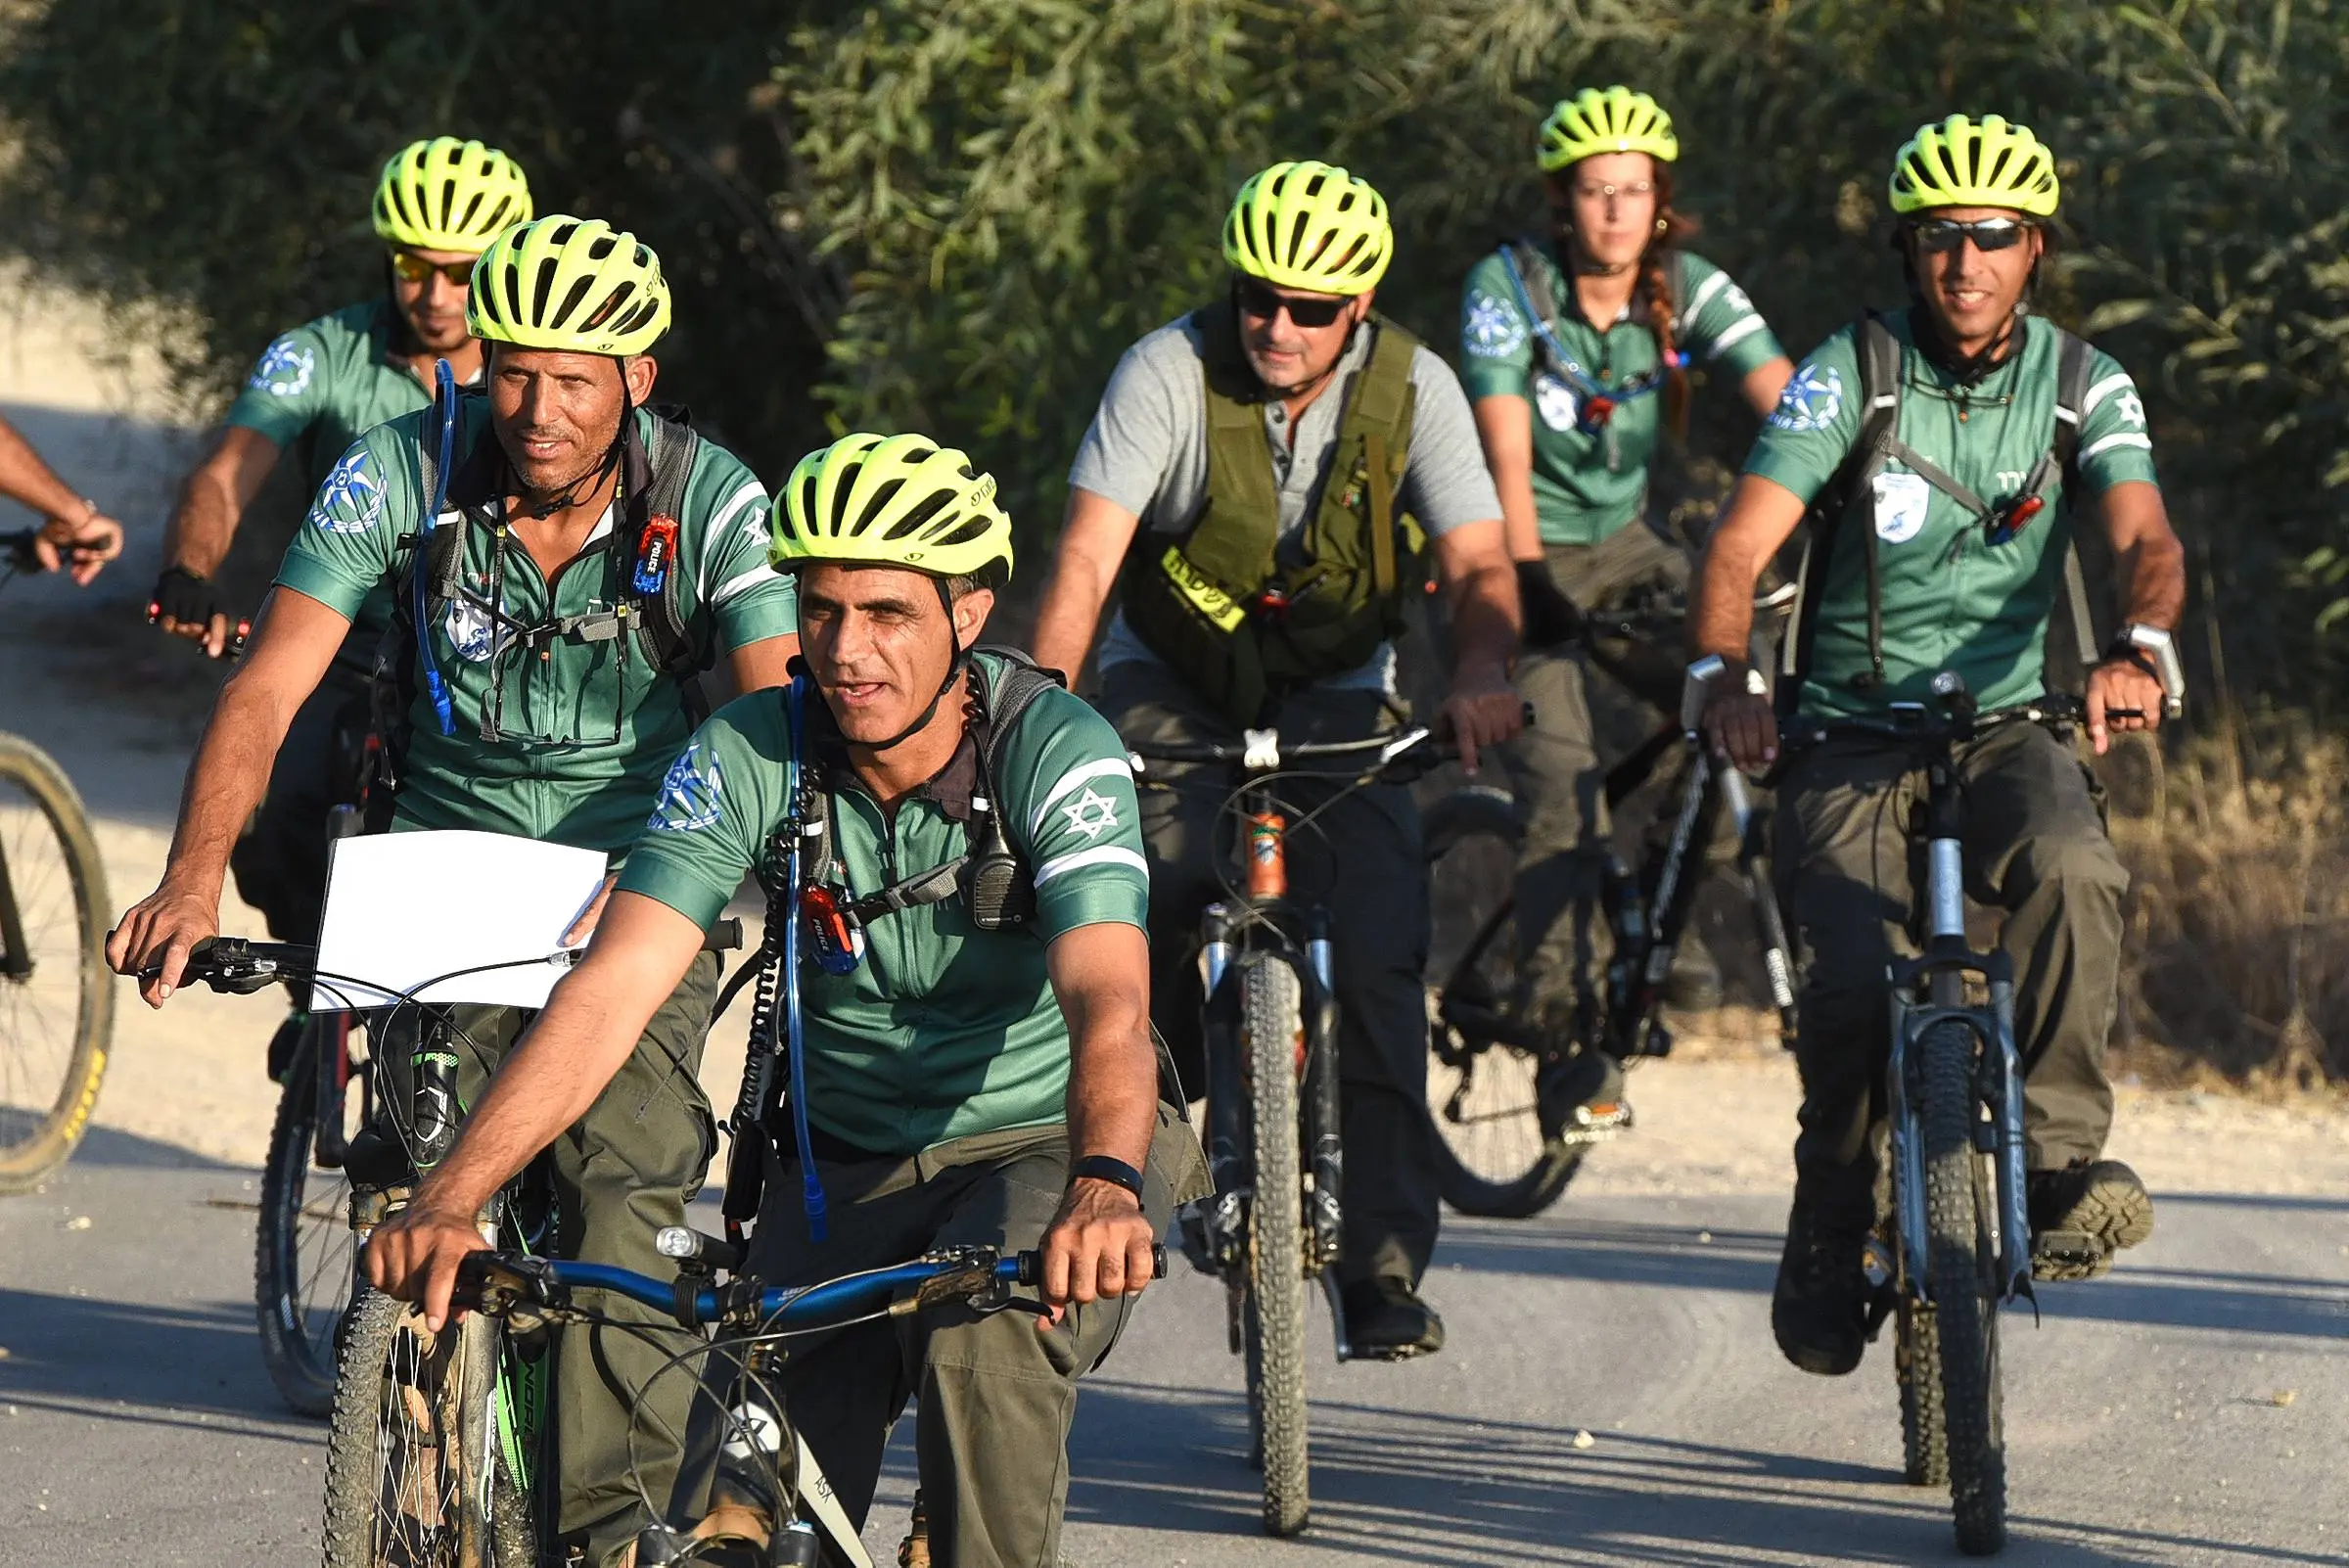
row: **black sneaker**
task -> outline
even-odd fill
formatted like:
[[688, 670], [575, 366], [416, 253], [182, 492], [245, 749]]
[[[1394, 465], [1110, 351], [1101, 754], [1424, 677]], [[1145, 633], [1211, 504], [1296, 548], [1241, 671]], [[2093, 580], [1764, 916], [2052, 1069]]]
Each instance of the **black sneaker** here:
[[1787, 1238], [1773, 1291], [1771, 1321], [1778, 1347], [1792, 1364], [1811, 1373], [1833, 1376], [1847, 1375], [1858, 1367], [1865, 1354], [1869, 1288], [1864, 1268], [1865, 1237], [1822, 1226], [1798, 1192], [1789, 1218]]
[[1445, 1335], [1442, 1319], [1405, 1279], [1383, 1278], [1345, 1285], [1342, 1300], [1350, 1354], [1354, 1359], [1399, 1360], [1435, 1353], [1443, 1347]]
[[2121, 1161], [2078, 1161], [2063, 1169], [2028, 1173], [2027, 1205], [2033, 1235], [2033, 1275], [2041, 1281], [2094, 1279], [2109, 1270], [2117, 1251], [2144, 1242], [2154, 1228], [2151, 1198], [2136, 1174]]

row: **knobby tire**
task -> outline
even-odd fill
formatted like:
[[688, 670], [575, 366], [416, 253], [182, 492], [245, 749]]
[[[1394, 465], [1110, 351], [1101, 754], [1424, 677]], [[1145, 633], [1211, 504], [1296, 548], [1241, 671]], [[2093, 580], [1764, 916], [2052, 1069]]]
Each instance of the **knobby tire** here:
[[1246, 1310], [1249, 1390], [1263, 1475], [1263, 1521], [1267, 1534], [1293, 1536], [1308, 1524], [1309, 1470], [1305, 1359], [1307, 1313], [1304, 1210], [1299, 1136], [1298, 1046], [1303, 1030], [1302, 993], [1296, 971], [1274, 956], [1257, 956], [1243, 975], [1242, 1044], [1250, 1071], [1250, 1112], [1254, 1158], [1254, 1196], [1250, 1211], [1249, 1286]]
[[[315, 1014], [307, 1021], [282, 1089], [265, 1163], [255, 1242], [254, 1286], [256, 1317], [265, 1366], [284, 1401], [295, 1412], [319, 1418], [333, 1415], [337, 1375], [335, 1346], [341, 1312], [348, 1304], [355, 1279], [355, 1244], [348, 1219], [348, 1183], [342, 1172], [318, 1170], [313, 1161], [320, 1113], [318, 1051], [335, 1048], [335, 1034], [326, 1016]], [[359, 1091], [355, 1076], [344, 1093]]]
[[1896, 1368], [1903, 1427], [1905, 1480], [1912, 1486], [1941, 1487], [1949, 1483], [1948, 1442], [1943, 1404], [1942, 1371], [1937, 1321], [1933, 1308], [1903, 1299], [1897, 1310]]
[[1949, 1476], [1958, 1545], [1968, 1555], [1990, 1555], [2004, 1548], [2005, 1530], [2005, 1496], [1997, 1331], [1991, 1211], [1995, 1205], [1975, 1139], [1979, 1111], [1974, 1065], [1977, 1038], [1965, 1022], [1949, 1018], [1927, 1030], [1920, 1042], [1922, 1106], [1920, 1114], [1926, 1188], [1927, 1251], [1940, 1351]]
[[[65, 773], [44, 752], [19, 737], [0, 732], [0, 808], [17, 805], [17, 793], [30, 801], [27, 810], [0, 809], [0, 855], [4, 855], [34, 971], [20, 982], [0, 973], [0, 1194], [29, 1190], [69, 1157], [86, 1130], [103, 1081], [112, 1030], [115, 978], [105, 962], [105, 941], [113, 908], [100, 853], [80, 799]], [[56, 1051], [44, 1050], [34, 1037], [50, 1030], [63, 1037]]]
[[368, 1289], [352, 1308], [345, 1325], [328, 1447], [323, 1568], [535, 1568], [534, 1536], [527, 1498], [513, 1484], [495, 1439], [491, 1413], [500, 1325], [477, 1313], [431, 1334], [417, 1309]]

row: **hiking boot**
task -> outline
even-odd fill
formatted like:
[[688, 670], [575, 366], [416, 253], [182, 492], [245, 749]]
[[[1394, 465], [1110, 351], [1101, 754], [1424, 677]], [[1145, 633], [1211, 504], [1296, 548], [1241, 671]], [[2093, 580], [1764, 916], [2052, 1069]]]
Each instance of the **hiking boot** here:
[[1443, 1347], [1445, 1335], [1442, 1320], [1407, 1281], [1397, 1278], [1381, 1278], [1345, 1285], [1341, 1296], [1350, 1353], [1354, 1359], [1399, 1360], [1435, 1353]]
[[1788, 1222], [1787, 1239], [1773, 1289], [1772, 1323], [1776, 1343], [1790, 1363], [1815, 1375], [1847, 1375], [1859, 1366], [1865, 1349], [1869, 1288], [1864, 1268], [1865, 1236], [1824, 1225], [1798, 1191]]
[[2152, 1201], [2137, 1175], [2121, 1161], [2079, 1161], [2061, 1169], [2030, 1172], [2026, 1178], [2027, 1208], [2033, 1234], [2033, 1275], [2044, 1282], [2098, 1277], [2109, 1269], [2116, 1252], [2144, 1242], [2153, 1229]]
[[1676, 951], [1662, 989], [1662, 999], [1668, 1007], [1682, 1013], [1708, 1012], [1720, 1008], [1725, 1000], [1724, 982], [1719, 966], [1701, 939], [1691, 933], [1684, 937]]

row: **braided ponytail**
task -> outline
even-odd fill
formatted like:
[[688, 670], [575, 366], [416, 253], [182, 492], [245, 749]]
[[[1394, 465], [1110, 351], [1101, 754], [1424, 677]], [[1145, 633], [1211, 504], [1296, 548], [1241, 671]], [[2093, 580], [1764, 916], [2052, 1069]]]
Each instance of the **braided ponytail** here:
[[1679, 245], [1697, 230], [1696, 220], [1672, 208], [1674, 187], [1670, 166], [1658, 159], [1653, 178], [1656, 199], [1657, 232], [1640, 254], [1640, 284], [1646, 296], [1650, 327], [1665, 375], [1663, 410], [1667, 427], [1677, 438], [1686, 436], [1690, 393], [1686, 369], [1677, 362], [1678, 351], [1674, 325], [1678, 302], [1674, 296], [1675, 253]]

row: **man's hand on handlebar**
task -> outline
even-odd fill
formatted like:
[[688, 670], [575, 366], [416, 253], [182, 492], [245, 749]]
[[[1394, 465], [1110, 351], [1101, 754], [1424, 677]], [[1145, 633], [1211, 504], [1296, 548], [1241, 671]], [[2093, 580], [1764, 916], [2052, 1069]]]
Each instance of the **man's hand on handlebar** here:
[[2156, 729], [2163, 710], [2164, 691], [2158, 677], [2128, 659], [2109, 658], [2088, 671], [2085, 696], [2087, 726], [2094, 752], [2100, 757], [2108, 751], [2111, 733]]
[[1443, 706], [1443, 728], [1455, 741], [1462, 769], [1473, 776], [1479, 769], [1479, 748], [1498, 746], [1518, 737], [1525, 725], [1524, 702], [1499, 666], [1467, 667], [1455, 671], [1452, 687]]
[[1704, 708], [1701, 721], [1704, 733], [1714, 752], [1740, 769], [1757, 772], [1775, 762], [1778, 753], [1778, 733], [1771, 697], [1739, 689], [1726, 681], [1717, 688]]
[[363, 1254], [367, 1280], [378, 1290], [422, 1307], [429, 1327], [438, 1332], [451, 1316], [451, 1295], [462, 1260], [472, 1253], [488, 1250], [471, 1215], [443, 1211], [427, 1200], [412, 1205], [376, 1227]]
[[191, 952], [200, 942], [218, 936], [217, 893], [208, 898], [178, 888], [167, 879], [156, 892], [127, 911], [108, 941], [106, 951], [110, 967], [119, 974], [137, 975], [146, 970], [161, 970], [141, 983], [140, 993], [151, 1007], [160, 1007], [181, 984]]
[[170, 566], [161, 574], [151, 595], [148, 618], [164, 631], [201, 644], [207, 656], [218, 660], [227, 652], [235, 628], [213, 581], [178, 566]]
[[1140, 1293], [1154, 1277], [1156, 1234], [1137, 1198], [1125, 1187], [1104, 1179], [1081, 1177], [1071, 1185], [1039, 1247], [1041, 1269], [1038, 1287], [1052, 1314], [1038, 1320], [1039, 1330], [1061, 1320], [1070, 1302], [1084, 1304]]
[[50, 518], [32, 536], [30, 548], [42, 572], [68, 571], [76, 586], [86, 586], [108, 563], [120, 556], [124, 534], [121, 525], [90, 504], [83, 518]]

